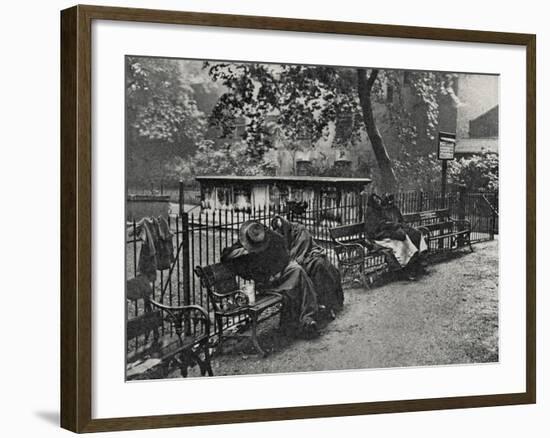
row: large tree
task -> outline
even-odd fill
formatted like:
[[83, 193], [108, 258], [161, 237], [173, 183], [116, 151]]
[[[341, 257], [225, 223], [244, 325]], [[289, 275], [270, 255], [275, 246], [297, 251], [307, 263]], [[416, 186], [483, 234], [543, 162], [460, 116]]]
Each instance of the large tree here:
[[[409, 72], [407, 83], [417, 101], [416, 110], [423, 112], [425, 121], [421, 124], [425, 132], [420, 134], [417, 121], [400, 101], [401, 89], [404, 85], [402, 71], [322, 66], [278, 65], [251, 63], [223, 63], [204, 64], [213, 80], [222, 83], [226, 91], [219, 99], [210, 117], [210, 123], [219, 130], [221, 137], [234, 136], [235, 125], [245, 124], [240, 136], [247, 143], [249, 156], [258, 158], [274, 147], [273, 140], [275, 131], [284, 137], [290, 145], [306, 137], [313, 145], [332, 130], [334, 135], [333, 146], [346, 147], [358, 143], [366, 131], [379, 169], [381, 191], [394, 191], [398, 185], [392, 160], [378, 128], [374, 108], [375, 102], [384, 102], [388, 108], [391, 122], [404, 149], [413, 147], [419, 134], [432, 138], [437, 127], [438, 104], [437, 99], [440, 94], [452, 93], [452, 75], [429, 72]], [[389, 87], [397, 98], [388, 100]]]
[[383, 191], [393, 191], [397, 185], [397, 180], [395, 176], [391, 161], [382, 137], [377, 127], [373, 112], [372, 95], [372, 90], [375, 82], [378, 76], [379, 70], [373, 69], [367, 77], [366, 69], [357, 69], [357, 89], [365, 127], [372, 146], [373, 151], [380, 169], [381, 179], [381, 187]]
[[126, 103], [128, 163], [128, 182], [133, 185], [158, 184], [164, 177], [167, 164], [171, 163], [175, 157], [191, 157], [202, 140], [206, 126], [206, 116], [197, 106], [194, 90], [191, 86], [188, 76], [188, 69], [183, 68], [182, 61], [158, 58], [128, 57], [126, 61]]

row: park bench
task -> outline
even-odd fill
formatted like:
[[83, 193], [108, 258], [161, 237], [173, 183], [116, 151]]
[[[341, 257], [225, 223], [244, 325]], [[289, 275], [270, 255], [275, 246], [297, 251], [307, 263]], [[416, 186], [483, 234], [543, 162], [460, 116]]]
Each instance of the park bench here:
[[429, 252], [435, 252], [448, 251], [461, 248], [468, 245], [471, 251], [473, 251], [471, 240], [471, 223], [467, 220], [461, 220], [453, 219], [450, 214], [449, 209], [438, 209], [405, 214], [403, 216], [404, 222], [421, 230], [428, 236], [428, 246]]
[[[208, 298], [213, 308], [215, 317], [219, 351], [223, 353], [223, 337], [247, 337], [251, 339], [253, 345], [261, 355], [267, 356], [267, 352], [260, 345], [257, 336], [257, 330], [258, 324], [280, 313], [283, 300], [282, 295], [266, 290], [257, 293], [254, 304], [249, 304], [248, 298], [240, 288], [237, 280], [237, 276], [222, 263], [218, 263], [202, 267], [197, 266], [194, 271], [199, 278], [203, 287], [207, 290]], [[229, 320], [250, 324], [251, 334], [247, 335], [243, 333], [224, 333], [224, 323]]]
[[368, 251], [365, 223], [361, 222], [348, 225], [337, 226], [329, 229], [329, 233], [334, 246], [334, 250], [336, 254], [340, 271], [344, 279], [351, 271], [359, 274], [363, 283], [366, 287], [370, 286], [379, 276], [388, 271], [388, 265], [384, 255], [378, 251]]
[[176, 306], [167, 306], [153, 300], [148, 293], [143, 294], [143, 287], [137, 296], [135, 288], [127, 288], [127, 300], [143, 309], [142, 313], [127, 320], [126, 331], [127, 348], [128, 350], [126, 379], [131, 380], [138, 380], [160, 378], [164, 378], [174, 369], [179, 367], [182, 377], [187, 377], [189, 368], [198, 365], [202, 376], [206, 375], [213, 376], [210, 360], [209, 344], [210, 322], [207, 312], [201, 307], [196, 305]]

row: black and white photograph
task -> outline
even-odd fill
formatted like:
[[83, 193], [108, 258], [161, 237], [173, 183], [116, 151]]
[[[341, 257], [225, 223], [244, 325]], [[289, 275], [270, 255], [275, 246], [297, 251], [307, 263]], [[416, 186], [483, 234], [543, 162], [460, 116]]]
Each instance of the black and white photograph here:
[[125, 57], [125, 133], [126, 381], [413, 367], [499, 363], [499, 74], [399, 69], [398, 59], [394, 67], [280, 64], [232, 60], [185, 59], [129, 55]]
[[546, 340], [550, 335], [545, 310], [545, 251], [550, 242], [544, 219], [550, 212], [543, 190], [550, 154], [543, 151], [550, 89], [547, 85], [550, 30], [543, 2], [462, 1], [448, 6], [439, 0], [378, 2], [317, 2], [232, 0], [111, 0], [79, 4], [66, 0], [5, 2], [3, 26], [2, 113], [2, 266], [4, 295], [2, 376], [3, 436], [48, 438], [100, 432], [102, 438], [133, 436], [204, 438], [212, 436], [277, 438], [310, 435], [319, 438], [363, 434], [386, 438], [544, 438], [550, 404], [550, 380], [539, 377], [550, 361]]

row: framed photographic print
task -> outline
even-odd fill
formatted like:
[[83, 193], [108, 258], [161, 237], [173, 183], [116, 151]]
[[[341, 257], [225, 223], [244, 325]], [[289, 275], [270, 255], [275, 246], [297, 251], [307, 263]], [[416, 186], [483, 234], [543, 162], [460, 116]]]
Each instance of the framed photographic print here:
[[535, 403], [535, 35], [524, 34], [88, 6], [76, 6], [61, 12], [61, 236], [61, 427], [77, 432], [152, 428]]

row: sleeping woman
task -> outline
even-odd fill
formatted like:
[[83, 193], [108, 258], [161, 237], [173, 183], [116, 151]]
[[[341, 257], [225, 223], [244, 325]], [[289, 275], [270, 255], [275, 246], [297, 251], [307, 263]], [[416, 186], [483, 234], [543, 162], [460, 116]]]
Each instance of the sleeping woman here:
[[246, 222], [239, 228], [239, 238], [237, 242], [222, 251], [221, 260], [232, 272], [244, 279], [254, 281], [258, 290], [266, 289], [279, 294], [283, 297], [283, 306], [281, 312], [281, 329], [290, 334], [297, 334], [309, 339], [319, 336], [317, 321], [319, 309], [316, 293], [312, 282], [302, 266], [290, 258], [286, 244], [282, 236], [256, 221], [251, 220]]
[[271, 225], [274, 231], [283, 236], [289, 252], [291, 260], [293, 260], [303, 267], [313, 283], [319, 304], [331, 318], [335, 318], [335, 313], [341, 310], [343, 306], [344, 295], [341, 283], [340, 273], [327, 257], [324, 250], [315, 242], [311, 234], [304, 225], [297, 223], [291, 222], [280, 216], [276, 216], [271, 220]]

